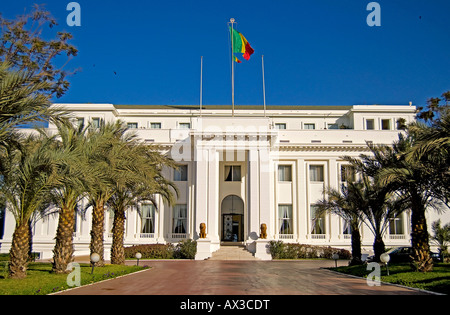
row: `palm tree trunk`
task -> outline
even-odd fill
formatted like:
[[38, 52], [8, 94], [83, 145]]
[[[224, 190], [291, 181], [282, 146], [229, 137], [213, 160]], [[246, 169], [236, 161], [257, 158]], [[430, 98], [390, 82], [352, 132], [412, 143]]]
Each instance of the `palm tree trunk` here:
[[12, 242], [10, 252], [9, 275], [11, 278], [18, 279], [25, 278], [27, 269], [29, 250], [29, 242], [30, 234], [28, 221], [25, 221], [16, 226], [16, 228], [13, 234]]
[[124, 243], [125, 219], [125, 212], [122, 208], [121, 210], [117, 209], [114, 214], [113, 229], [113, 239], [111, 251], [111, 264], [124, 265], [125, 263]]
[[375, 237], [375, 240], [373, 246], [375, 256], [375, 260], [376, 262], [380, 262], [380, 257], [385, 251], [385, 245], [381, 234], [377, 234]]
[[433, 261], [430, 254], [429, 239], [425, 214], [425, 208], [422, 203], [417, 201], [413, 201], [411, 208], [412, 211], [411, 216], [411, 221], [412, 229], [411, 238], [413, 253], [413, 258], [412, 267], [414, 270], [424, 272], [431, 271], [433, 267]]
[[100, 260], [96, 265], [97, 267], [101, 267], [105, 265], [104, 258], [104, 202], [100, 201], [94, 205], [92, 215], [92, 223], [91, 236], [90, 251], [91, 255], [96, 252], [100, 256]]
[[351, 241], [352, 253], [352, 259], [350, 263], [350, 265], [358, 265], [362, 264], [362, 262], [361, 255], [362, 257], [361, 248], [361, 238], [359, 229], [356, 225], [356, 227], [352, 227]]
[[67, 206], [62, 208], [59, 215], [59, 219], [57, 231], [56, 236], [56, 243], [53, 252], [54, 253], [52, 271], [58, 274], [70, 272], [67, 269], [68, 264], [73, 261], [73, 256], [74, 250], [73, 245], [74, 219], [74, 208]]

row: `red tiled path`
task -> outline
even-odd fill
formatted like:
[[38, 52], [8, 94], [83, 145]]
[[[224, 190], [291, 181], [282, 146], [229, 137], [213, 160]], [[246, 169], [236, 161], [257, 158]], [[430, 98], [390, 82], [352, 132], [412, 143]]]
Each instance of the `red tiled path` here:
[[383, 284], [377, 287], [368, 286], [366, 280], [354, 278], [332, 272], [319, 267], [330, 267], [334, 266], [334, 261], [182, 261], [141, 261], [140, 264], [150, 266], [151, 269], [124, 277], [95, 284], [63, 292], [60, 294], [83, 295], [106, 295], [110, 294], [119, 295], [307, 295], [311, 294], [318, 295], [322, 294], [329, 295], [408, 294], [425, 294], [425, 293], [396, 286]]

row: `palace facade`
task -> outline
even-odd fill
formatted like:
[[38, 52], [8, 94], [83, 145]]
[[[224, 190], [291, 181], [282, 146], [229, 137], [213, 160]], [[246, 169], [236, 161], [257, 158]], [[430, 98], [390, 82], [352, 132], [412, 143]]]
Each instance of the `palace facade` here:
[[[415, 119], [416, 106], [359, 105], [349, 106], [268, 106], [265, 111], [262, 106], [236, 106], [233, 113], [230, 106], [205, 106], [200, 110], [198, 106], [115, 105], [111, 104], [58, 104], [58, 106], [73, 113], [74, 123], [98, 126], [101, 121], [121, 120], [146, 143], [156, 145], [180, 164], [179, 170], [167, 169], [164, 174], [178, 186], [179, 192], [177, 204], [169, 208], [159, 197], [157, 207], [150, 203], [142, 203], [138, 209], [127, 209], [125, 244], [177, 243], [181, 240], [199, 238], [200, 223], [205, 223], [209, 252], [214, 252], [225, 242], [244, 243], [249, 251], [255, 252], [261, 224], [266, 224], [268, 239], [289, 242], [337, 247], [350, 249], [351, 230], [347, 222], [335, 215], [315, 216], [315, 203], [322, 198], [324, 189], [328, 187], [340, 188], [354, 173], [342, 156], [358, 157], [361, 153], [369, 153], [367, 143], [390, 144], [397, 139], [402, 127]], [[33, 223], [33, 251], [40, 253], [42, 258], [52, 258], [58, 215], [51, 215]], [[410, 245], [410, 215], [408, 211], [391, 221], [384, 239], [387, 247]], [[88, 210], [84, 215], [76, 214], [76, 224], [74, 232], [75, 255], [89, 255], [91, 215]], [[6, 210], [0, 223], [0, 252], [9, 252], [15, 219]], [[105, 259], [109, 258], [113, 212], [106, 210]], [[374, 238], [369, 228], [362, 226], [362, 242], [364, 251], [371, 252]], [[430, 211], [428, 223], [437, 219], [437, 215]]]

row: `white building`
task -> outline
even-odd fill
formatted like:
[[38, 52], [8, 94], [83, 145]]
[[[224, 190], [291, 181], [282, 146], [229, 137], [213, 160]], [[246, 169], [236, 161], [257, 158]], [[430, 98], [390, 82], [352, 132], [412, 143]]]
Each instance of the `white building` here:
[[[74, 122], [97, 124], [101, 121], [122, 120], [146, 143], [159, 145], [181, 165], [179, 171], [167, 170], [166, 175], [175, 182], [179, 189], [178, 201], [174, 207], [169, 207], [160, 201], [157, 211], [151, 203], [142, 205], [142, 216], [134, 209], [128, 209], [126, 224], [125, 245], [174, 242], [186, 239], [198, 239], [200, 222], [206, 224], [207, 242], [205, 258], [220, 247], [221, 242], [243, 242], [251, 252], [255, 252], [261, 224], [267, 224], [268, 239], [345, 248], [350, 249], [350, 231], [347, 223], [333, 214], [314, 221], [314, 204], [321, 198], [325, 187], [338, 187], [346, 181], [344, 155], [356, 157], [363, 153], [368, 153], [367, 142], [378, 144], [390, 144], [399, 137], [398, 121], [403, 119], [406, 124], [414, 120], [416, 108], [410, 105], [404, 106], [357, 105], [353, 106], [269, 106], [265, 112], [262, 106], [236, 106], [233, 118], [231, 106], [204, 106], [201, 111], [198, 106], [138, 106], [103, 104], [59, 104], [74, 114]], [[58, 220], [56, 216], [51, 216], [35, 223], [33, 238], [33, 250], [45, 258], [51, 257]], [[407, 212], [392, 222], [385, 238], [386, 247], [410, 244], [410, 220]], [[87, 255], [89, 251], [91, 217], [88, 211], [84, 218], [77, 214], [74, 240], [76, 255]], [[9, 252], [15, 219], [7, 211], [0, 225], [0, 252]], [[106, 211], [105, 258], [109, 258], [109, 246], [111, 242], [112, 214]], [[367, 228], [362, 227], [363, 250], [371, 251], [374, 237]], [[429, 224], [439, 217], [430, 210], [428, 220]], [[448, 214], [442, 220], [450, 221]]]

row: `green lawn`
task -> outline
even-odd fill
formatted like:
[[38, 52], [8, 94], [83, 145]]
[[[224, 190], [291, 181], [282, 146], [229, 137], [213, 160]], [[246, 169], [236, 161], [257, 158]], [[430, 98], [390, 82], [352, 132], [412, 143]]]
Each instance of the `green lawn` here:
[[[381, 281], [396, 284], [403, 285], [409, 287], [421, 289], [446, 294], [450, 294], [450, 263], [437, 263], [434, 267], [432, 272], [425, 273], [417, 272], [413, 272], [408, 264], [401, 264], [389, 265], [390, 276], [387, 276], [386, 267], [384, 266], [381, 267]], [[330, 268], [328, 269], [343, 273], [366, 278], [368, 274], [372, 272], [372, 269], [368, 270], [366, 265], [361, 266], [342, 267], [334, 268]]]
[[[28, 267], [27, 276], [25, 279], [13, 279], [7, 278], [7, 272], [6, 265], [3, 261], [0, 265], [0, 295], [43, 295], [60, 291], [70, 288], [67, 282], [68, 275], [58, 275], [51, 273], [51, 264], [47, 263], [30, 263]], [[108, 265], [104, 267], [96, 267], [93, 274], [91, 276], [91, 267], [87, 264], [80, 264], [80, 269], [81, 285], [84, 285], [116, 277], [145, 269], [145, 267], [139, 266], [128, 266]]]

